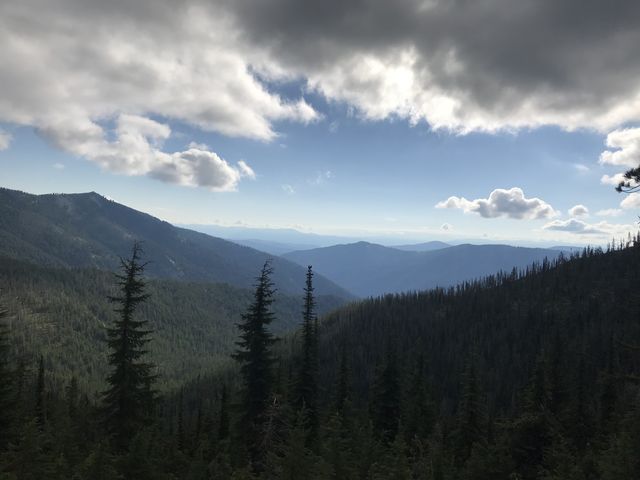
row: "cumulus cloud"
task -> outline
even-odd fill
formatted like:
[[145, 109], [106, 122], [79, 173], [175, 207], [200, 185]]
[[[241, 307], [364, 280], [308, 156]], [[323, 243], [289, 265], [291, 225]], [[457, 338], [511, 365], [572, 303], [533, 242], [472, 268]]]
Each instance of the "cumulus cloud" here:
[[42, 133], [54, 143], [66, 151], [95, 162], [105, 169], [117, 173], [131, 175], [147, 175], [162, 181], [179, 185], [205, 187], [215, 191], [234, 191], [242, 177], [256, 177], [252, 169], [242, 161], [233, 166], [213, 152], [192, 147], [185, 151], [169, 153], [162, 151], [163, 142], [170, 136], [171, 130], [168, 125], [140, 116], [121, 114], [112, 133], [113, 139], [109, 139], [102, 127], [90, 121], [80, 122], [74, 119], [42, 129]]
[[463, 197], [451, 196], [447, 200], [437, 203], [435, 208], [451, 208], [460, 209], [467, 213], [477, 213], [485, 218], [490, 218], [505, 217], [515, 219], [536, 219], [549, 218], [557, 215], [557, 212], [546, 202], [538, 198], [526, 198], [522, 189], [514, 187], [510, 189], [497, 189], [493, 190], [487, 199], [482, 199], [468, 200]]
[[640, 163], [640, 128], [627, 128], [613, 131], [607, 135], [606, 144], [610, 149], [603, 152], [600, 156], [600, 163], [604, 164], [629, 167], [637, 167]]
[[608, 175], [606, 174], [601, 177], [601, 183], [607, 185], [618, 186], [621, 182], [626, 181], [626, 180], [623, 173], [619, 173], [612, 175]]
[[[287, 98], [277, 93], [279, 82], [296, 81], [331, 101], [344, 102], [360, 116], [371, 120], [402, 118], [414, 123], [425, 121], [433, 128], [463, 133], [553, 125], [568, 129], [587, 127], [607, 131], [640, 119], [640, 60], [635, 47], [640, 41], [640, 4], [631, 0], [616, 1], [616, 8], [595, 2], [586, 6], [581, 0], [539, 0], [482, 2], [354, 0], [206, 0], [134, 0], [129, 2], [90, 0], [25, 0], [0, 3], [0, 121], [33, 126], [41, 130], [78, 127], [67, 135], [84, 136], [125, 114], [178, 121], [226, 135], [270, 140], [277, 136], [278, 121], [311, 122], [321, 117], [302, 95]], [[605, 161], [629, 163], [630, 153], [605, 155]], [[617, 147], [624, 134], [611, 135], [611, 148]]]
[[581, 204], [578, 204], [569, 209], [568, 212], [570, 215], [575, 217], [582, 216], [586, 216], [590, 213], [587, 207]]
[[0, 129], [0, 151], [8, 149], [11, 143], [12, 139], [12, 135], [10, 133], [3, 131], [5, 130]]
[[[0, 121], [33, 127], [64, 148], [78, 155], [98, 162], [110, 170], [133, 174], [144, 172], [162, 179], [226, 190], [235, 185], [239, 176], [253, 176], [244, 166], [230, 167], [211, 152], [204, 154], [208, 149], [195, 145], [184, 152], [170, 153], [160, 151], [158, 145], [168, 137], [168, 127], [155, 122], [151, 118], [182, 122], [206, 131], [267, 141], [277, 137], [274, 122], [287, 121], [306, 123], [318, 119], [318, 114], [301, 96], [287, 99], [274, 92], [256, 72], [261, 63], [263, 48], [243, 41], [243, 32], [232, 25], [229, 14], [206, 2], [187, 0], [178, 4], [168, 0], [137, 0], [130, 2], [104, 2], [96, 0], [26, 0], [0, 3], [0, 108]], [[114, 122], [116, 126], [116, 140], [107, 142]], [[136, 154], [126, 154], [124, 145], [137, 147]], [[126, 122], [138, 122], [124, 132]], [[269, 69], [260, 67], [265, 77]]]
[[630, 193], [621, 201], [620, 206], [621, 208], [626, 210], [629, 209], [640, 209], [640, 193]]
[[432, 127], [464, 132], [476, 130], [489, 131], [552, 124], [569, 129], [589, 127], [606, 131], [640, 118], [640, 62], [634, 48], [640, 41], [640, 32], [637, 28], [640, 6], [632, 0], [617, 1], [615, 8], [596, 3], [587, 6], [579, 0], [556, 1], [546, 0], [471, 2], [408, 0], [389, 2], [385, 0], [312, 0], [301, 2], [294, 0], [224, 0], [238, 25], [253, 42], [265, 45], [283, 73], [307, 79], [309, 87], [331, 99], [346, 102], [365, 118], [374, 119], [400, 117], [415, 122], [426, 120]]
[[574, 218], [566, 220], [555, 220], [544, 225], [543, 229], [551, 231], [565, 232], [580, 235], [593, 235], [606, 237], [609, 236], [619, 237], [631, 232], [637, 231], [637, 226], [626, 224], [612, 224], [605, 221], [592, 224]]

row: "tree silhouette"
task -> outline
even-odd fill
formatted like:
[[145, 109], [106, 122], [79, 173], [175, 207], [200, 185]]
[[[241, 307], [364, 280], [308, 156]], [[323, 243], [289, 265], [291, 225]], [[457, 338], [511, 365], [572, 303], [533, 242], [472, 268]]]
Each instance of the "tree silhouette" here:
[[121, 274], [116, 274], [117, 284], [120, 291], [119, 295], [108, 298], [118, 306], [115, 310], [119, 315], [112, 328], [108, 329], [108, 346], [111, 351], [109, 358], [112, 371], [107, 380], [109, 387], [103, 394], [105, 422], [108, 431], [112, 435], [118, 449], [126, 449], [133, 436], [148, 420], [154, 393], [151, 388], [156, 376], [152, 374], [153, 364], [143, 361], [151, 332], [147, 327], [147, 321], [136, 320], [135, 314], [137, 307], [149, 297], [145, 292], [145, 283], [142, 277], [146, 263], [141, 263], [142, 247], [136, 242], [133, 246], [130, 259], [121, 259]]

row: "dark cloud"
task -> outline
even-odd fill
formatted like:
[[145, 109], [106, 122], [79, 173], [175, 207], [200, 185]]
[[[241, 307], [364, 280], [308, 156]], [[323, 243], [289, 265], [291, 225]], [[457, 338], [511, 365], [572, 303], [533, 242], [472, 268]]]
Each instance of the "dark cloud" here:
[[[428, 112], [422, 112], [420, 92], [441, 93], [458, 101], [461, 111], [452, 113], [454, 126], [464, 129], [474, 115], [489, 118], [491, 126], [527, 126], [554, 123], [570, 128], [584, 126], [610, 128], [630, 119], [638, 119], [638, 111], [616, 111], [640, 94], [640, 28], [640, 2], [629, 1], [562, 0], [499, 0], [477, 1], [472, 0], [330, 1], [266, 0], [258, 2], [246, 0], [228, 0], [225, 5], [235, 14], [238, 24], [253, 43], [270, 46], [274, 57], [291, 69], [314, 78], [322, 91], [323, 75], [335, 75], [336, 67], [353, 68], [353, 57], [370, 55], [392, 66], [399, 51], [411, 51], [416, 55], [410, 67], [416, 83], [403, 101], [415, 102], [411, 109], [415, 116], [430, 120]], [[351, 100], [366, 113], [368, 106], [349, 96], [349, 72], [343, 72], [342, 82], [346, 87], [345, 100]], [[481, 128], [477, 119], [470, 129]]]

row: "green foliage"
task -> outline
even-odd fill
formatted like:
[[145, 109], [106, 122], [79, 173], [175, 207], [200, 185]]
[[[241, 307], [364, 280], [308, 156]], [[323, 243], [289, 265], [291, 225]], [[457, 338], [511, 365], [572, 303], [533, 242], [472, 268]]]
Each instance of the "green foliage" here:
[[[52, 384], [68, 383], [73, 377], [77, 378], [80, 390], [92, 394], [105, 389], [104, 380], [109, 372], [107, 360], [106, 327], [114, 322], [115, 315], [105, 298], [115, 294], [112, 274], [98, 270], [47, 268], [0, 257], [0, 288], [6, 308], [12, 313], [3, 323], [11, 323], [8, 341], [9, 353], [17, 360], [22, 359], [35, 369], [34, 360], [42, 354], [49, 369], [47, 374]], [[227, 367], [237, 334], [236, 325], [252, 299], [252, 292], [225, 284], [193, 283], [169, 280], [145, 279], [150, 297], [138, 310], [139, 320], [152, 321], [154, 328], [154, 340], [149, 346], [149, 361], [158, 366], [158, 388], [163, 391], [180, 388], [182, 383]], [[276, 334], [292, 330], [299, 324], [299, 297], [276, 294], [274, 306], [275, 319], [271, 327]], [[339, 298], [322, 296], [317, 299], [319, 313], [324, 313], [342, 304]]]
[[109, 299], [117, 305], [116, 311], [120, 317], [108, 331], [109, 363], [112, 370], [107, 379], [109, 387], [103, 394], [105, 425], [119, 448], [125, 449], [137, 431], [147, 423], [152, 412], [154, 391], [151, 389], [156, 377], [152, 373], [153, 365], [145, 361], [147, 345], [150, 341], [147, 321], [137, 319], [136, 312], [140, 304], [146, 301], [149, 296], [145, 291], [145, 284], [142, 278], [144, 266], [140, 258], [142, 252], [139, 243], [134, 243], [131, 258], [121, 261], [122, 273], [116, 276], [120, 294]]
[[261, 471], [264, 453], [262, 446], [265, 437], [264, 430], [267, 420], [267, 412], [272, 401], [274, 380], [273, 373], [273, 365], [274, 361], [271, 349], [275, 340], [268, 328], [274, 317], [271, 307], [274, 300], [274, 288], [271, 280], [272, 266], [266, 261], [259, 276], [256, 280], [256, 288], [253, 302], [243, 316], [243, 322], [238, 325], [240, 332], [240, 338], [237, 344], [238, 348], [233, 356], [240, 365], [240, 372], [242, 377], [241, 412], [240, 424], [251, 458], [252, 464], [256, 470]]

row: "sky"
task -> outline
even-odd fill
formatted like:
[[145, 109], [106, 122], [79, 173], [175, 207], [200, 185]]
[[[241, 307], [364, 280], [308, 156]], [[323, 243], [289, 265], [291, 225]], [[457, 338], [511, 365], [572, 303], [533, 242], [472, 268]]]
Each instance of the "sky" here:
[[640, 194], [617, 194], [614, 189], [623, 171], [640, 163], [640, 3], [630, 0], [605, 2], [578, 0], [493, 0], [481, 2], [464, 0], [261, 0], [23, 0], [0, 5], [0, 186], [35, 193], [96, 192], [176, 224], [211, 224], [268, 228], [291, 228], [323, 234], [419, 241], [469, 238], [514, 243], [602, 244], [637, 230]]

